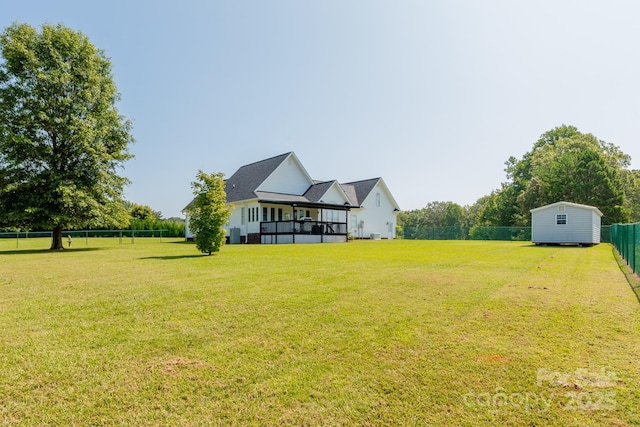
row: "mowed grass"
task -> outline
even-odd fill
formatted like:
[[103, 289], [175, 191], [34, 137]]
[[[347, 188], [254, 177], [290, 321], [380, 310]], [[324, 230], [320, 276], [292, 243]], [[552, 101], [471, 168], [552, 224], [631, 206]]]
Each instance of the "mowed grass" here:
[[467, 425], [609, 425], [640, 425], [640, 305], [606, 244], [589, 248], [532, 246], [528, 243], [461, 241], [365, 241], [346, 244], [225, 246], [217, 256], [200, 256], [192, 244], [139, 238], [134, 241], [113, 239], [74, 239], [73, 249], [51, 254], [46, 240], [0, 241], [0, 417], [1, 425], [76, 425], [80, 426], [147, 425], [324, 425], [328, 426]]

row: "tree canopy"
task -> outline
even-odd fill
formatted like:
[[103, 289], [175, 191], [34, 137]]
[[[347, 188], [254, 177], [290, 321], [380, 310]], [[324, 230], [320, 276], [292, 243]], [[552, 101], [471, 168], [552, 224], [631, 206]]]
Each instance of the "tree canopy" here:
[[218, 252], [224, 243], [226, 233], [223, 227], [227, 222], [231, 212], [226, 204], [225, 184], [222, 173], [207, 174], [200, 170], [197, 175], [196, 181], [192, 182], [193, 193], [195, 197], [192, 203], [188, 208], [189, 220], [189, 228], [194, 235], [196, 246], [201, 252], [210, 255], [214, 252]]
[[126, 148], [133, 140], [130, 121], [119, 114], [116, 105], [120, 97], [113, 79], [110, 61], [103, 51], [92, 45], [86, 36], [61, 25], [44, 24], [39, 32], [27, 24], [12, 24], [0, 37], [1, 61], [0, 68], [0, 204], [3, 214], [0, 227], [53, 229], [52, 249], [62, 249], [62, 228], [97, 227], [114, 227], [126, 225], [128, 214], [122, 203], [122, 191], [128, 180], [116, 174], [119, 166], [132, 157]]
[[[640, 171], [628, 169], [631, 158], [614, 145], [598, 139], [594, 135], [581, 133], [575, 126], [562, 125], [543, 133], [530, 150], [519, 159], [512, 156], [505, 162], [507, 179], [499, 188], [480, 198], [473, 205], [462, 207], [452, 202], [429, 202], [424, 208], [400, 213], [398, 217], [398, 225], [406, 229], [413, 228], [459, 226], [530, 226], [530, 209], [560, 201], [565, 201], [596, 206], [603, 212], [602, 224], [635, 221], [640, 221]], [[421, 232], [413, 230], [414, 235], [419, 236]]]
[[574, 127], [563, 125], [545, 133], [534, 143], [533, 148], [520, 159], [511, 156], [505, 164], [508, 181], [503, 184], [501, 189], [492, 193], [491, 198], [481, 216], [482, 220], [489, 225], [501, 225], [505, 226], [530, 224], [530, 209], [543, 205], [563, 200], [570, 202], [592, 205], [598, 207], [604, 214], [603, 223], [627, 222], [630, 218], [630, 209], [626, 200], [634, 179], [625, 175], [631, 159], [615, 145], [600, 140], [590, 134], [583, 134]]
[[145, 220], [161, 220], [161, 213], [154, 211], [150, 206], [137, 204], [133, 203], [130, 208], [130, 214], [132, 219]]
[[464, 208], [457, 204], [449, 201], [445, 202], [437, 201], [427, 203], [425, 208], [399, 213], [399, 222], [405, 227], [434, 227], [457, 226], [462, 225], [465, 221], [465, 212]]

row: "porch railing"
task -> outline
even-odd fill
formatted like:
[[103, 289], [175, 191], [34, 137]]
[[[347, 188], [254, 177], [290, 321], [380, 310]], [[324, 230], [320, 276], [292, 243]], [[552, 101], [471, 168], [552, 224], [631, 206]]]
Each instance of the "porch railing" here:
[[315, 221], [295, 221], [291, 220], [289, 221], [260, 222], [260, 228], [261, 234], [266, 235], [289, 234], [302, 234], [325, 235], [347, 235], [347, 223], [337, 222]]

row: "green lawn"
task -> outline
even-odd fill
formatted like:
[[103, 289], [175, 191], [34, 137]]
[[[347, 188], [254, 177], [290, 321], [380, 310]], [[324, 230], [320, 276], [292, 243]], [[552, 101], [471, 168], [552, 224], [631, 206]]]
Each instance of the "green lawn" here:
[[520, 242], [439, 241], [365, 241], [346, 244], [225, 246], [217, 256], [200, 256], [192, 244], [138, 238], [134, 241], [113, 239], [74, 239], [72, 250], [56, 253], [46, 251], [48, 240], [0, 240], [0, 425], [125, 425], [326, 425], [331, 426], [474, 425], [640, 425], [640, 305], [614, 258], [609, 244], [590, 248], [536, 247]]

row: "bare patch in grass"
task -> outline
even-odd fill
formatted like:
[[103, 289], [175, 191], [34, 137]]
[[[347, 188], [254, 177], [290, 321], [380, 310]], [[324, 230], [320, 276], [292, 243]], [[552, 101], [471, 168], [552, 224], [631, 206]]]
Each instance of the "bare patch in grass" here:
[[186, 370], [203, 370], [214, 369], [214, 367], [206, 362], [196, 359], [192, 359], [181, 357], [175, 357], [149, 366], [149, 369], [153, 371], [158, 371], [166, 375], [176, 375]]
[[497, 364], [506, 363], [510, 361], [511, 360], [507, 357], [499, 354], [490, 354], [486, 355], [481, 355], [478, 359], [479, 362], [491, 364]]

